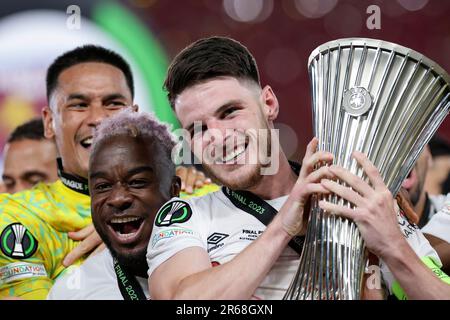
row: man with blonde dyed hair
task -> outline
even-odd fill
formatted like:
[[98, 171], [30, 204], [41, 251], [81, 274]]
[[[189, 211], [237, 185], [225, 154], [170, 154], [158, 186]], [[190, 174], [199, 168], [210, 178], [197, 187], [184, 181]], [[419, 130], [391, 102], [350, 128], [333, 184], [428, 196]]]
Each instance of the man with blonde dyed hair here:
[[[108, 249], [99, 254], [88, 259], [82, 266], [56, 282], [49, 295], [49, 299], [122, 299], [131, 300], [144, 299], [148, 297], [146, 250], [151, 235], [154, 217], [159, 208], [172, 197], [179, 196], [181, 180], [175, 173], [175, 166], [171, 159], [171, 154], [175, 144], [174, 140], [166, 126], [160, 123], [147, 113], [137, 113], [128, 108], [116, 115], [103, 121], [95, 132], [89, 164], [89, 187], [91, 191], [91, 209], [94, 226]], [[74, 277], [79, 280], [79, 287], [74, 287]], [[178, 230], [174, 230], [172, 236], [176, 236]]]

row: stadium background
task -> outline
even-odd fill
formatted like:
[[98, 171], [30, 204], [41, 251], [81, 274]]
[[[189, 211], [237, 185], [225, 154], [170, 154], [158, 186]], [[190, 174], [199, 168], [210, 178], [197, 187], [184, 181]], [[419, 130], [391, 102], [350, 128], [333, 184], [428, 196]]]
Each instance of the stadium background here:
[[[136, 79], [136, 101], [143, 110], [152, 111], [162, 120], [178, 126], [161, 88], [168, 62], [179, 50], [198, 38], [213, 35], [231, 36], [246, 45], [254, 54], [259, 66], [263, 85], [268, 83], [273, 87], [281, 105], [281, 111], [277, 124], [286, 153], [292, 158], [302, 156], [305, 147], [312, 134], [309, 85], [307, 70], [307, 60], [311, 51], [320, 44], [333, 39], [348, 37], [364, 37], [377, 38], [398, 43], [423, 53], [450, 72], [450, 1], [436, 0], [320, 0], [134, 0], [112, 1], [90, 0], [58, 0], [48, 1], [16, 0], [9, 2], [3, 2], [0, 6], [0, 151], [7, 136], [16, 126], [39, 114], [46, 102], [45, 93], [45, 72], [47, 67], [56, 56], [78, 45], [86, 43], [97, 43], [118, 51], [131, 63]], [[380, 7], [380, 29], [368, 30], [366, 23], [371, 14], [365, 11], [372, 4]], [[76, 11], [67, 10], [70, 5], [77, 5], [82, 13], [80, 28], [71, 29], [66, 23]], [[450, 121], [448, 117], [437, 133], [450, 142]]]

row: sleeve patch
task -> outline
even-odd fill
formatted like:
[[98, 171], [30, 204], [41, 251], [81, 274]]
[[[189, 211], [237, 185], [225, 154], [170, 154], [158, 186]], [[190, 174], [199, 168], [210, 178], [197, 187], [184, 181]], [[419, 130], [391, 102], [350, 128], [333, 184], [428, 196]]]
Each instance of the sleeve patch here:
[[23, 262], [14, 262], [16, 263], [9, 264], [0, 268], [0, 284], [8, 283], [15, 280], [34, 277], [41, 277], [39, 276], [47, 277], [47, 273], [45, 268], [43, 264], [35, 264]]
[[190, 206], [187, 202], [180, 200], [175, 200], [164, 205], [157, 213], [155, 221], [155, 225], [159, 227], [164, 227], [169, 226], [176, 223], [183, 223], [189, 220], [192, 215], [192, 210]]
[[8, 257], [16, 259], [26, 259], [32, 256], [36, 251], [38, 246], [38, 242], [36, 238], [29, 232], [27, 228], [20, 223], [13, 223], [5, 227], [0, 236], [0, 247], [2, 252]]
[[192, 230], [191, 229], [183, 228], [171, 228], [166, 230], [162, 230], [154, 235], [152, 239], [152, 247], [154, 247], [158, 241], [162, 240], [163, 239], [171, 238], [183, 235], [192, 235], [194, 234]]

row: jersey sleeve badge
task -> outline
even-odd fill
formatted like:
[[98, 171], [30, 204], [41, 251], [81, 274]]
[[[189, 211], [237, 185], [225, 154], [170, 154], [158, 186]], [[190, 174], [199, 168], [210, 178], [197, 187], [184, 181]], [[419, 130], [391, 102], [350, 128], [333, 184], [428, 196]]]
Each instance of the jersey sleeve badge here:
[[5, 227], [0, 236], [0, 247], [2, 252], [8, 257], [15, 259], [26, 259], [32, 256], [36, 251], [38, 247], [38, 243], [37, 239], [33, 236], [25, 226], [20, 223], [12, 223]]
[[189, 220], [192, 215], [192, 210], [190, 206], [187, 202], [180, 200], [175, 200], [165, 204], [157, 213], [155, 221], [155, 225], [161, 227], [169, 226], [176, 223], [183, 223]]

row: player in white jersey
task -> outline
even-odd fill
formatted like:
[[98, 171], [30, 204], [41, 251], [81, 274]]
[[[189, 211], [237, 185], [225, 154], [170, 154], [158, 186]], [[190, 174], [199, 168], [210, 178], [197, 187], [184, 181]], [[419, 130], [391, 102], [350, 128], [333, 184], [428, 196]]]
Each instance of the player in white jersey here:
[[[279, 279], [278, 267], [282, 269], [288, 243], [294, 247], [302, 242], [298, 235], [306, 234], [303, 212], [311, 193], [326, 193], [330, 190], [320, 182], [323, 178], [335, 178], [335, 173], [325, 166], [315, 171], [315, 164], [332, 162], [332, 155], [325, 152], [316, 152], [318, 140], [314, 138], [307, 148], [298, 177], [291, 168], [276, 139], [270, 134], [279, 111], [279, 104], [270, 86], [261, 87], [256, 63], [248, 50], [239, 43], [228, 38], [213, 37], [197, 41], [181, 52], [171, 64], [165, 84], [170, 101], [184, 129], [189, 132], [191, 149], [198, 158], [203, 160], [203, 166], [209, 176], [228, 188], [223, 195], [218, 192], [209, 196], [183, 202], [176, 199], [165, 205], [158, 212], [147, 252], [147, 261], [149, 265], [149, 286], [152, 299], [228, 299], [279, 298], [286, 287], [285, 279]], [[436, 256], [434, 251], [418, 230], [411, 226], [409, 238], [418, 245], [406, 253], [416, 257], [415, 253]], [[397, 236], [403, 237], [396, 221], [393, 197], [382, 190], [384, 203], [375, 203], [370, 207], [378, 213], [382, 212], [386, 203], [391, 203], [390, 211], [384, 214], [390, 215]], [[434, 280], [441, 286], [441, 281], [429, 270], [419, 270]], [[383, 239], [382, 234], [385, 228], [378, 226], [375, 240]], [[254, 129], [269, 132], [266, 136], [254, 134]], [[390, 252], [378, 252], [382, 259], [389, 258]], [[268, 205], [271, 201], [284, 202], [280, 209], [280, 204]], [[402, 279], [400, 284], [411, 282], [412, 278]], [[257, 162], [248, 161], [257, 154]], [[390, 258], [385, 262], [391, 267]], [[408, 260], [420, 264], [420, 260]], [[291, 279], [295, 269], [288, 275]], [[372, 246], [373, 239], [367, 238]], [[278, 169], [271, 171], [272, 166]]]
[[429, 234], [444, 240], [448, 243], [450, 243], [450, 194], [445, 195], [447, 196], [442, 195], [435, 198], [434, 205], [439, 208], [436, 214], [434, 214], [428, 223], [422, 229], [423, 233]]
[[[437, 252], [443, 264], [442, 269], [449, 274], [450, 270], [450, 215], [445, 213], [445, 203], [450, 201], [450, 194], [444, 195], [431, 195], [426, 192], [425, 185], [430, 173], [430, 166], [435, 159], [432, 159], [429, 146], [426, 146], [416, 162], [412, 170], [402, 184], [408, 193], [413, 207], [419, 218], [417, 224], [430, 242], [433, 247]], [[439, 139], [429, 143], [438, 143]]]
[[[180, 196], [180, 179], [175, 174], [175, 167], [171, 159], [171, 153], [174, 143], [168, 129], [146, 113], [138, 113], [126, 108], [121, 112], [105, 120], [96, 129], [93, 141], [89, 167], [89, 177], [92, 205], [92, 216], [95, 227], [107, 247], [103, 252], [90, 258], [80, 266], [74, 266], [63, 276], [57, 279], [48, 296], [51, 300], [90, 300], [94, 299], [117, 300], [128, 299], [135, 300], [148, 298], [147, 265], [145, 255], [156, 213], [161, 206], [171, 198]], [[208, 184], [200, 188], [195, 189], [193, 194], [201, 195], [218, 189], [218, 186]], [[186, 193], [180, 197], [189, 197]]]
[[[90, 257], [80, 266], [71, 266], [63, 277], [57, 280], [51, 289], [47, 298], [49, 300], [125, 300], [118, 285], [118, 281], [115, 267], [113, 257], [107, 248], [98, 254]], [[149, 298], [148, 287], [148, 278], [136, 276], [135, 278], [142, 289], [145, 296]], [[131, 297], [138, 297], [135, 293]]]
[[[152, 254], [149, 273], [162, 262], [180, 250], [191, 247], [199, 247], [208, 252], [212, 266], [218, 266], [227, 263], [243, 250], [265, 231], [266, 226], [254, 216], [240, 209], [233, 204], [223, 191], [218, 191], [205, 196], [186, 200], [175, 199], [163, 206], [156, 218], [156, 226], [149, 245], [152, 249]], [[281, 299], [289, 284], [298, 266], [299, 254], [288, 245], [279, 258], [272, 267], [268, 275], [258, 287], [251, 298], [258, 299]], [[164, 223], [165, 218], [172, 208], [176, 208], [175, 212], [170, 216], [173, 221], [182, 213], [186, 207], [189, 212], [190, 218], [184, 222], [173, 222], [167, 219]], [[288, 196], [284, 196], [267, 201], [273, 208], [279, 210], [286, 200]], [[247, 198], [241, 201], [249, 201]]]

